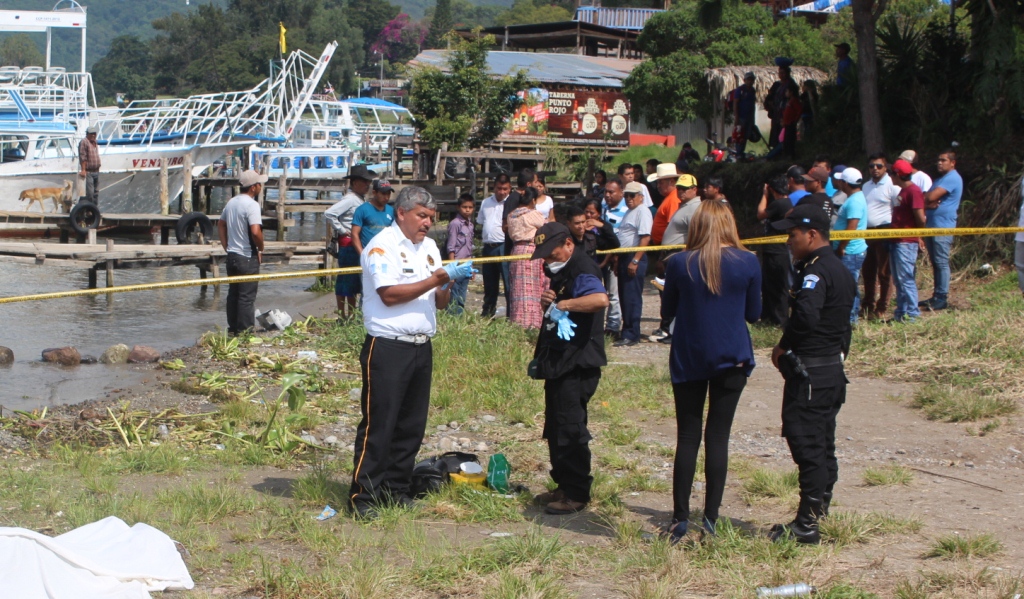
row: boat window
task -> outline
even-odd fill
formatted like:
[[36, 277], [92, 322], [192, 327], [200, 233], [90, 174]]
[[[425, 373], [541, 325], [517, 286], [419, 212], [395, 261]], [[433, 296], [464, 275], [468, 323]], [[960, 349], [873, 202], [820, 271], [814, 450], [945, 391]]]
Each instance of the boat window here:
[[66, 156], [70, 156], [70, 142], [66, 139], [43, 139], [39, 141], [36, 156], [37, 159], [54, 158], [58, 158]]
[[278, 169], [283, 169], [284, 165], [288, 160], [287, 158], [275, 158], [272, 162], [271, 168]]
[[0, 162], [11, 162], [25, 160], [28, 148], [28, 140], [27, 136], [11, 135], [0, 135]]
[[404, 124], [403, 114], [393, 109], [382, 109], [378, 111], [378, 116], [382, 124], [391, 125], [400, 124]]
[[316, 169], [329, 169], [333, 167], [333, 157], [329, 156], [317, 156], [316, 159]]
[[297, 157], [293, 160], [293, 164], [295, 168], [311, 168], [311, 159], [308, 157]]
[[325, 140], [326, 138], [326, 132], [323, 130], [315, 130], [313, 133], [313, 140]]

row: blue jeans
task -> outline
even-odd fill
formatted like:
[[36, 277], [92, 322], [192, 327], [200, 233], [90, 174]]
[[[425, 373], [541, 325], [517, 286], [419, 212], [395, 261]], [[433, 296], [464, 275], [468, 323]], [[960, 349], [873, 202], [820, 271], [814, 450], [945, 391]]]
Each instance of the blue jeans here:
[[892, 242], [889, 249], [891, 272], [896, 292], [896, 307], [894, 313], [894, 320], [899, 321], [916, 319], [921, 315], [918, 306], [918, 293], [915, 276], [916, 268], [916, 262], [919, 248], [917, 243], [901, 242]]
[[951, 275], [949, 258], [954, 236], [937, 236], [935, 237], [925, 237], [924, 241], [933, 269], [934, 287], [932, 299], [947, 300]]
[[631, 259], [626, 256], [619, 256], [618, 283], [621, 309], [622, 313], [622, 328], [621, 335], [623, 340], [639, 340], [643, 301], [642, 296], [647, 264], [647, 258], [646, 253], [637, 266], [636, 275], [631, 277], [628, 273], [628, 268]]
[[[497, 305], [499, 286], [499, 280], [504, 292], [507, 318], [509, 316], [508, 309], [510, 292], [509, 285], [509, 262], [483, 264], [481, 268], [484, 286], [482, 317], [491, 317], [495, 315]], [[505, 255], [503, 243], [485, 243], [483, 247], [483, 255], [486, 257], [501, 256]]]
[[851, 324], [856, 324], [858, 321], [858, 316], [861, 300], [859, 286], [860, 276], [860, 272], [867, 254], [866, 251], [854, 255], [844, 254], [842, 258], [842, 262], [854, 278], [856, 293], [850, 319]]
[[451, 298], [447, 309], [450, 314], [455, 315], [460, 315], [464, 312], [466, 296], [468, 290], [469, 278], [451, 283]]

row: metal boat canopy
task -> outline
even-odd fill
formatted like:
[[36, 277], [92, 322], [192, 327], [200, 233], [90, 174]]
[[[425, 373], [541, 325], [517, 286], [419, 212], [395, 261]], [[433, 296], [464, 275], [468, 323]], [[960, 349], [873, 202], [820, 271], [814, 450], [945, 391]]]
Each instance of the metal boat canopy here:
[[51, 52], [52, 32], [53, 28], [72, 28], [81, 30], [81, 72], [86, 72], [86, 9], [75, 0], [60, 0], [51, 11], [34, 11], [0, 10], [0, 32], [45, 32], [47, 37], [46, 50], [46, 62], [45, 67], [48, 71], [51, 66]]

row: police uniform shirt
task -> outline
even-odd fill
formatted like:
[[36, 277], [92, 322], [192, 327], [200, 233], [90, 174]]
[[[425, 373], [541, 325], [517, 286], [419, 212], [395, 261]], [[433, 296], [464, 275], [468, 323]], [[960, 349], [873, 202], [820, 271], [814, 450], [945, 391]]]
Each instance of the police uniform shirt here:
[[427, 237], [419, 244], [413, 244], [405, 235], [396, 222], [373, 238], [361, 253], [362, 279], [363, 290], [373, 290], [364, 293], [363, 305], [364, 325], [369, 335], [376, 337], [393, 338], [398, 336], [424, 334], [432, 337], [436, 331], [435, 287], [409, 302], [386, 307], [376, 290], [387, 286], [416, 283], [430, 277], [441, 265], [441, 255], [433, 239]]
[[828, 246], [816, 250], [796, 265], [797, 272], [790, 295], [791, 314], [778, 345], [784, 350], [791, 350], [800, 356], [829, 357], [848, 353], [851, 335], [850, 316], [856, 291], [856, 285], [850, 272]]

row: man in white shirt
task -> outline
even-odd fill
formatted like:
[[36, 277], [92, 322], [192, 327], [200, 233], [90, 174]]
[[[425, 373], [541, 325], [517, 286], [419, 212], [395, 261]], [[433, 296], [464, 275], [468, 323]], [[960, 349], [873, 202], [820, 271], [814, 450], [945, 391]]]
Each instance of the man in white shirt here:
[[[264, 244], [260, 206], [255, 200], [269, 176], [248, 169], [239, 176], [239, 184], [242, 192], [229, 200], [222, 211], [218, 224], [219, 238], [222, 246], [227, 253], [226, 264], [228, 277], [259, 274]], [[255, 323], [255, 301], [258, 289], [258, 282], [230, 283], [226, 308], [229, 334], [234, 336], [252, 329]]]
[[[888, 239], [868, 239], [866, 256], [861, 271], [864, 279], [865, 291], [861, 307], [862, 316], [882, 318], [888, 307], [891, 288], [891, 274]], [[862, 189], [867, 203], [867, 230], [874, 230], [891, 228], [892, 209], [901, 189], [893, 183], [887, 171], [889, 165], [884, 153], [875, 153], [870, 156], [868, 166], [869, 180], [865, 182]]]
[[900, 154], [899, 158], [906, 161], [912, 165], [912, 172], [910, 181], [919, 187], [923, 193], [927, 193], [931, 189], [933, 182], [931, 177], [926, 173], [918, 169], [916, 165], [916, 159], [917, 155], [914, 150], [906, 150]]
[[[352, 226], [355, 210], [364, 203], [363, 199], [369, 190], [374, 174], [364, 165], [356, 165], [349, 171], [349, 187], [342, 199], [325, 211], [328, 240], [337, 240], [338, 252], [337, 256], [339, 268], [354, 267], [359, 266], [359, 256], [352, 235]], [[357, 296], [361, 293], [360, 278], [359, 274], [337, 275], [335, 292], [337, 308], [343, 318], [352, 317], [357, 305]]]
[[357, 517], [374, 518], [377, 506], [393, 504], [412, 506], [411, 474], [426, 426], [432, 371], [432, 338], [437, 331], [436, 311], [447, 306], [450, 299], [449, 282], [466, 278], [472, 274], [471, 263], [453, 263], [442, 267], [440, 253], [434, 241], [427, 237], [436, 212], [436, 203], [425, 189], [410, 186], [402, 189], [395, 202], [396, 222], [371, 239], [361, 254], [364, 324], [367, 332], [360, 356], [362, 376], [361, 420], [356, 432], [353, 479], [350, 492], [350, 507]]
[[[476, 221], [482, 227], [483, 257], [501, 256], [505, 254], [505, 235], [503, 231], [503, 220], [506, 209], [505, 205], [511, 192], [511, 181], [507, 174], [501, 174], [495, 179], [494, 194], [483, 200]], [[482, 317], [493, 317], [496, 311], [499, 287], [499, 281], [504, 292], [507, 316], [509, 300], [509, 281], [508, 262], [482, 264], [482, 274], [484, 286]]]
[[[646, 250], [640, 249], [632, 254], [619, 254], [618, 277], [619, 294], [623, 319], [621, 339], [612, 345], [618, 347], [630, 347], [639, 343], [643, 301], [642, 294], [647, 265]], [[637, 247], [642, 248], [649, 244], [653, 221], [653, 217], [649, 209], [643, 205], [642, 190], [646, 188], [638, 182], [626, 183], [623, 193], [629, 210], [616, 230], [616, 234], [623, 248]]]

